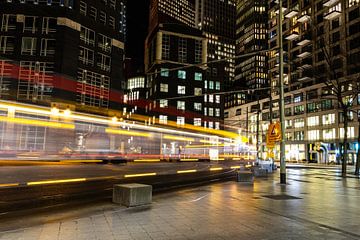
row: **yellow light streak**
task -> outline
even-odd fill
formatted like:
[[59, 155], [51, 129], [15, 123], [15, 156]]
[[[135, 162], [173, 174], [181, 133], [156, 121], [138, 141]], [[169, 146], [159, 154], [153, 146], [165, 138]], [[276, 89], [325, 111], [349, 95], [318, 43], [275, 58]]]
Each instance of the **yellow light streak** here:
[[0, 184], [0, 188], [11, 187], [19, 186], [19, 183], [11, 183], [7, 184]]
[[19, 118], [15, 118], [0, 116], [0, 121], [3, 122], [9, 122], [17, 124], [29, 125], [45, 127], [57, 128], [64, 129], [75, 129], [75, 125], [73, 124], [64, 123], [54, 122], [45, 121], [29, 119]]
[[134, 160], [134, 162], [159, 162], [162, 160], [158, 159], [138, 159]]
[[151, 136], [150, 133], [146, 133], [133, 131], [124, 130], [108, 128], [104, 131], [107, 133], [112, 134], [125, 135], [134, 136], [145, 137], [149, 137]]
[[249, 168], [253, 166], [249, 164], [244, 166], [247, 168]]
[[194, 162], [199, 161], [199, 159], [180, 159], [181, 162]]
[[214, 168], [210, 168], [210, 171], [219, 171], [224, 169], [221, 167], [216, 167]]
[[233, 158], [232, 160], [239, 161], [237, 160], [241, 160], [241, 158]]
[[242, 167], [240, 166], [232, 166], [231, 169], [240, 169]]
[[39, 181], [32, 182], [28, 182], [27, 184], [28, 186], [37, 185], [54, 184], [68, 183], [77, 182], [81, 182], [86, 181], [86, 178], [78, 178], [76, 179], [71, 179], [55, 180]]
[[215, 159], [209, 159], [212, 161], [224, 161], [226, 159], [222, 158], [219, 158]]
[[179, 174], [192, 173], [194, 173], [198, 171], [196, 170], [180, 170], [176, 172]]
[[170, 135], [164, 135], [163, 139], [164, 138], [165, 139], [172, 140], [183, 141], [187, 141], [192, 142], [196, 140], [193, 138], [182, 137]]
[[60, 162], [73, 163], [95, 163], [104, 162], [101, 160], [97, 160], [93, 159], [95, 160], [60, 160]]
[[219, 147], [223, 147], [226, 145], [222, 144], [218, 144], [216, 145], [188, 145], [185, 147], [190, 148], [204, 148]]
[[202, 143], [213, 144], [211, 145], [218, 144], [222, 144], [222, 143], [218, 141], [204, 140], [203, 140], [198, 141]]
[[138, 177], [151, 176], [155, 176], [158, 174], [154, 173], [144, 173], [140, 174], [131, 174], [123, 176], [126, 178]]

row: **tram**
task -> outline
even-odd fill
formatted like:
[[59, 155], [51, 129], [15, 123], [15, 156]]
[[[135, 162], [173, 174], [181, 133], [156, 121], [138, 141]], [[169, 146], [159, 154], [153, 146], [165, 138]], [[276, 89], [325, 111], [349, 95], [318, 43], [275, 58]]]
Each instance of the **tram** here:
[[104, 162], [135, 161], [140, 159], [145, 161], [160, 160], [174, 161], [209, 160], [222, 160], [227, 159], [240, 160], [249, 159], [249, 154], [243, 151], [244, 143], [237, 138], [225, 137], [214, 130], [209, 134], [198, 131], [182, 129], [172, 129], [165, 126], [151, 126], [132, 121], [121, 120], [116, 117], [108, 117], [75, 112], [68, 109], [62, 110], [56, 108], [42, 107], [6, 101], [0, 101], [0, 159], [15, 160], [23, 159], [52, 160], [70, 159], [75, 160], [84, 159], [93, 160], [97, 159]]

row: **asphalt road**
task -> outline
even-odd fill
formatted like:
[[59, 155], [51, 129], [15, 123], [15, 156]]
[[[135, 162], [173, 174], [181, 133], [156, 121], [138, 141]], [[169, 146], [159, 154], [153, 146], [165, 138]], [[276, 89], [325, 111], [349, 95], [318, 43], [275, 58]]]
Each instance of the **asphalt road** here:
[[64, 165], [24, 166], [0, 166], [0, 215], [4, 216], [15, 211], [27, 209], [42, 208], [66, 204], [79, 201], [96, 201], [102, 199], [110, 198], [112, 193], [112, 188], [114, 184], [134, 182], [140, 183], [151, 184], [155, 190], [170, 188], [174, 186], [185, 185], [201, 182], [205, 182], [233, 177], [235, 173], [235, 167], [239, 167], [240, 163], [236, 161], [221, 161], [217, 162], [192, 162], [170, 163], [159, 162], [155, 163], [130, 163], [123, 165], [82, 164]]
[[156, 173], [156, 175], [164, 175], [175, 174], [179, 171], [191, 170], [195, 170], [198, 172], [208, 171], [212, 168], [220, 168], [229, 169], [233, 167], [241, 165], [236, 161], [221, 161], [217, 162], [192, 162], [170, 163], [161, 162], [149, 163], [144, 163], [112, 164], [85, 164], [57, 165], [23, 166], [0, 166], [0, 188], [2, 187], [13, 186], [14, 184], [25, 185], [29, 182], [60, 180], [85, 178], [88, 180], [98, 180], [102, 178], [123, 178], [125, 175], [151, 173]]

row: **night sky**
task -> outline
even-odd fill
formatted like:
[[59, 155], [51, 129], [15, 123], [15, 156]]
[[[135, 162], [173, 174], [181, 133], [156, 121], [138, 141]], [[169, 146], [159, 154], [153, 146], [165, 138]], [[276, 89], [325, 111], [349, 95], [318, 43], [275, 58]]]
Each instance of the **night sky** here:
[[143, 67], [144, 49], [144, 44], [147, 33], [148, 24], [149, 4], [149, 0], [127, 0], [127, 28], [126, 51], [126, 57], [133, 59], [132, 69], [135, 70]]

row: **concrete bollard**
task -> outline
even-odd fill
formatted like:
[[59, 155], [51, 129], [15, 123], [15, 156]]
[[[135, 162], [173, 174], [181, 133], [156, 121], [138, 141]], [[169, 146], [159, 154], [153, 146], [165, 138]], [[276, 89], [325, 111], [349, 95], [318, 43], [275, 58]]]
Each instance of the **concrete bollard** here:
[[151, 204], [152, 200], [152, 186], [148, 185], [132, 183], [133, 184], [122, 184], [114, 185], [113, 192], [113, 202], [119, 204], [124, 205], [128, 207], [131, 207], [144, 205]]
[[240, 182], [253, 183], [254, 179], [254, 176], [252, 172], [248, 171], [238, 171], [237, 174], [237, 182]]
[[254, 168], [254, 176], [257, 177], [266, 177], [268, 173], [269, 172], [265, 169], [259, 168]]

